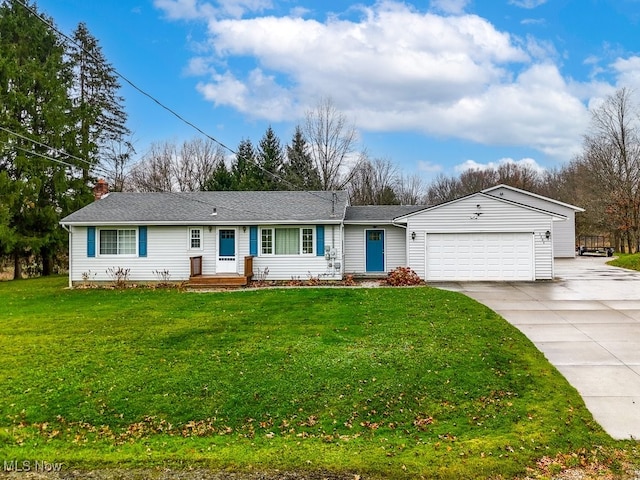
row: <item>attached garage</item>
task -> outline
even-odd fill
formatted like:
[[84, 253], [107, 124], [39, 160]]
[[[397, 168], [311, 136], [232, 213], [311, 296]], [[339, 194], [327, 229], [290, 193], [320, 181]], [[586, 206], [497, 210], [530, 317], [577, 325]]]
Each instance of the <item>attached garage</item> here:
[[520, 280], [529, 281], [534, 280], [534, 239], [532, 233], [426, 233], [426, 279], [433, 281], [468, 280], [496, 281], [501, 280]]
[[449, 202], [420, 210], [395, 219], [394, 223], [406, 226], [407, 263], [419, 276], [429, 282], [448, 281], [528, 281], [553, 279], [554, 235], [554, 222], [567, 220], [565, 216], [480, 192]]

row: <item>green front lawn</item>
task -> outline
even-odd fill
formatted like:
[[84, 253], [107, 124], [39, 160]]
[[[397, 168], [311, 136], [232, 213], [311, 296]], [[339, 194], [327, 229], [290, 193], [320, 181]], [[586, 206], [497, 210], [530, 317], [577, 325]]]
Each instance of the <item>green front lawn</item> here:
[[623, 268], [640, 271], [640, 253], [632, 254], [624, 254], [616, 253], [617, 258], [611, 261], [607, 262], [610, 265]]
[[625, 445], [611, 440], [593, 420], [577, 393], [520, 332], [490, 310], [461, 294], [429, 288], [323, 288], [277, 289], [198, 294], [169, 290], [66, 290], [64, 277], [0, 283], [0, 385], [0, 446], [6, 459], [41, 459], [81, 468], [163, 465], [176, 468], [325, 470], [387, 477], [472, 478], [521, 474], [543, 457], [583, 461], [586, 457], [607, 463], [607, 448]]

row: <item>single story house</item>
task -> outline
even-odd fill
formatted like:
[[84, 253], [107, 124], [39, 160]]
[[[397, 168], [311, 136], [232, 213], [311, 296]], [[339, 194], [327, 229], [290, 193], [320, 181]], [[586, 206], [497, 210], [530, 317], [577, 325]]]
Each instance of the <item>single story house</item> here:
[[164, 279], [168, 275], [171, 281], [184, 281], [195, 278], [242, 278], [245, 284], [252, 275], [269, 280], [307, 279], [338, 280], [349, 274], [381, 276], [399, 266], [409, 266], [427, 281], [480, 280], [540, 280], [553, 278], [555, 226], [569, 220], [567, 215], [543, 208], [546, 204], [533, 204], [544, 197], [530, 196], [515, 201], [504, 195], [480, 192], [436, 206], [349, 206], [347, 192], [285, 192], [102, 193], [105, 184], [100, 184], [95, 202], [62, 219], [61, 224], [70, 232], [69, 279], [71, 285], [87, 280], [110, 281], [109, 271], [119, 268], [127, 269], [131, 281], [151, 281]]
[[[257, 273], [276, 280], [305, 279], [311, 276], [323, 279], [342, 279], [342, 229], [348, 199], [347, 192], [285, 192], [281, 191], [233, 192], [138, 193], [107, 193], [92, 203], [64, 218], [61, 223], [69, 232], [69, 274], [71, 283], [79, 283], [88, 276], [97, 281], [109, 281], [108, 268], [128, 268], [131, 281], [159, 281], [159, 272], [168, 272], [171, 281], [183, 281], [195, 276], [234, 275], [247, 277]], [[245, 272], [245, 257], [251, 257], [252, 272]]]

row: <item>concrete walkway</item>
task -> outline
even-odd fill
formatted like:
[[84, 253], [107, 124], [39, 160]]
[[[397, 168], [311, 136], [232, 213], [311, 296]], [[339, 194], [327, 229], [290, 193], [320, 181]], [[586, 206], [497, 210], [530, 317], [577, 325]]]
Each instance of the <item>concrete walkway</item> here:
[[614, 439], [640, 439], [640, 273], [607, 266], [605, 262], [611, 259], [600, 257], [579, 257], [575, 259], [557, 259], [555, 266], [556, 280], [552, 282], [466, 283], [438, 284], [440, 288], [459, 291], [490, 307], [523, 332], [580, 393], [593, 416]]

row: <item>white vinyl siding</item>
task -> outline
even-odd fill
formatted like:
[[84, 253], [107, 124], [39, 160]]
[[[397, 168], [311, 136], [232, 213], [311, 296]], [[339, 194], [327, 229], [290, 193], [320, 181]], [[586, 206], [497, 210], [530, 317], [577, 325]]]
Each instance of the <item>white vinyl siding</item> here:
[[[106, 270], [115, 267], [130, 268], [130, 281], [155, 281], [158, 277], [152, 272], [168, 270], [170, 275], [170, 281], [182, 281], [190, 279], [190, 256], [203, 256], [202, 267], [204, 276], [216, 274], [217, 237], [219, 229], [228, 229], [228, 227], [202, 227], [202, 249], [197, 251], [190, 250], [190, 237], [185, 238], [187, 226], [147, 226], [147, 257], [87, 256], [87, 227], [72, 226], [71, 231], [71, 256], [70, 277], [73, 283], [82, 283], [82, 272], [96, 274], [90, 278], [95, 281], [110, 282], [111, 278], [107, 275]], [[254, 257], [254, 273], [260, 269], [269, 268], [268, 280], [289, 280], [293, 278], [307, 279], [311, 275], [326, 280], [341, 279], [343, 269], [336, 271], [330, 270], [324, 256], [319, 256], [309, 255]], [[244, 257], [249, 255], [249, 241], [250, 229], [236, 228], [237, 241], [238, 273], [244, 274]], [[326, 225], [325, 230], [325, 244], [336, 249], [338, 262], [342, 260], [342, 242], [340, 226]]]
[[[112, 280], [105, 271], [110, 268], [119, 267], [130, 269], [129, 280], [134, 281], [153, 281], [158, 279], [153, 271], [169, 271], [171, 281], [181, 281], [189, 279], [190, 269], [189, 257], [196, 255], [204, 255], [203, 268], [203, 274], [211, 274], [215, 273], [213, 262], [208, 260], [205, 254], [213, 251], [215, 247], [215, 230], [211, 233], [203, 228], [203, 251], [195, 252], [189, 250], [189, 245], [185, 238], [185, 227], [149, 226], [147, 230], [147, 257], [127, 256], [105, 256], [87, 257], [86, 251], [87, 237], [87, 227], [71, 227], [72, 242], [70, 254], [74, 257], [71, 266], [70, 277], [73, 282], [81, 282], [83, 272], [95, 274], [94, 280], [108, 282]], [[97, 237], [100, 229], [96, 230]]]
[[[553, 249], [552, 242], [545, 238], [545, 232], [552, 229], [552, 216], [545, 213], [482, 195], [483, 196], [472, 196], [421, 212], [407, 217], [407, 223], [409, 235], [407, 242], [408, 264], [421, 278], [426, 279], [426, 240], [428, 234], [439, 233], [511, 233], [527, 233], [533, 237], [534, 279], [553, 279]], [[410, 240], [410, 233], [416, 231], [416, 241]]]
[[572, 258], [576, 256], [575, 219], [575, 210], [571, 208], [558, 203], [507, 188], [499, 188], [486, 193], [490, 195], [528, 205], [547, 211], [559, 214], [567, 217], [566, 220], [560, 220], [554, 221], [551, 229], [554, 251], [554, 257], [559, 258]]
[[[354, 225], [346, 225], [344, 229], [345, 241], [345, 273], [350, 274], [362, 274], [366, 273], [366, 236], [365, 231], [373, 229], [372, 226]], [[386, 270], [388, 272], [400, 266], [407, 266], [406, 253], [406, 229], [390, 225], [377, 226], [377, 229], [385, 231], [385, 243], [384, 250]]]

